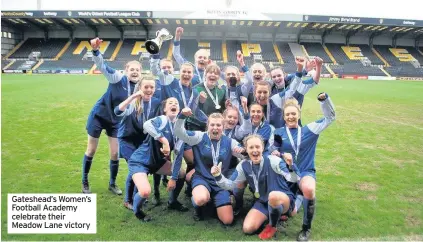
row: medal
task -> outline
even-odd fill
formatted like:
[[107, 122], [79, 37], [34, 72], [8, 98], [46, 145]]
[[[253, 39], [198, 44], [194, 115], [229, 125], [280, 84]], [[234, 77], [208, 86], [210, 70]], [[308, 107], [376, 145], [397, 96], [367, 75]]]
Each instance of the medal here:
[[191, 103], [193, 99], [193, 93], [191, 90], [191, 96], [187, 104], [186, 99], [186, 98], [184, 90], [180, 82], [179, 81], [179, 86], [181, 94], [181, 95], [184, 105], [185, 108], [189, 107], [189, 106]]
[[301, 128], [299, 125], [297, 129], [298, 130], [297, 135], [297, 144], [295, 145], [292, 135], [288, 127], [285, 127], [286, 129], [287, 134], [292, 147], [295, 153], [295, 160], [297, 163], [297, 158], [300, 150], [301, 142]]
[[215, 87], [215, 99], [214, 99], [212, 94], [211, 93], [211, 92], [205, 83], [204, 84], [205, 90], [206, 90], [210, 98], [213, 102], [215, 104], [215, 108], [218, 109], [222, 108], [221, 107], [219, 104], [217, 89], [217, 87]]
[[262, 170], [264, 161], [263, 157], [262, 156], [260, 163], [260, 168], [257, 175], [259, 176], [257, 178], [255, 174], [254, 174], [252, 161], [250, 159], [249, 162], [251, 166], [252, 176], [255, 188], [254, 196], [258, 199], [260, 197], [259, 188], [259, 180], [260, 174]]
[[216, 167], [218, 164], [218, 162], [220, 150], [220, 142], [221, 140], [218, 141], [217, 144], [216, 150], [215, 150], [212, 142], [210, 138], [210, 135], [209, 137], [211, 146], [211, 150], [213, 161], [213, 163]]

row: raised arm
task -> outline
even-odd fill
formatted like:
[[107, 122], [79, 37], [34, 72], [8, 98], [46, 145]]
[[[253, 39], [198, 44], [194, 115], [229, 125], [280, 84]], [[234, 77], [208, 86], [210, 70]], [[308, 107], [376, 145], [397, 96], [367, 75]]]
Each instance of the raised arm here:
[[252, 129], [252, 125], [251, 121], [250, 116], [249, 114], [244, 112], [242, 116], [243, 120], [242, 119], [242, 124], [235, 130], [235, 134], [234, 134], [236, 139], [241, 140], [250, 133]]
[[303, 75], [302, 69], [303, 70], [305, 64], [305, 60], [304, 57], [298, 57], [298, 55], [295, 59], [296, 64], [297, 66], [297, 70], [293, 79], [287, 89], [285, 95], [284, 94], [285, 99], [289, 99], [289, 98], [293, 97], [294, 94], [301, 82], [301, 79]]
[[93, 58], [94, 62], [99, 70], [100, 70], [109, 82], [110, 83], [116, 83], [120, 81], [124, 75], [121, 73], [108, 66], [104, 60], [99, 50], [102, 40], [98, 38], [95, 38], [90, 41], [91, 46], [93, 51]]
[[168, 73], [161, 70], [160, 67], [160, 54], [153, 54], [155, 55], [151, 55], [150, 62], [150, 70], [154, 76], [157, 76], [159, 80], [161, 85], [166, 86], [164, 85], [169, 85], [173, 82], [174, 78], [174, 76]]
[[[130, 96], [124, 101], [117, 106], [114, 110], [115, 115], [120, 117], [127, 116], [133, 112], [135, 107], [134, 106], [134, 105], [130, 105], [133, 102], [136, 98], [141, 97], [142, 99], [143, 93], [141, 90], [136, 93], [135, 93]], [[129, 105], [129, 108], [128, 109], [128, 104]]]
[[[308, 73], [309, 74], [311, 75], [311, 78], [302, 81], [299, 85], [297, 89], [296, 89], [300, 94], [305, 95], [310, 89], [319, 84], [320, 77], [322, 65], [323, 65], [323, 60], [319, 57], [315, 57], [314, 61], [316, 64], [316, 69], [310, 70]], [[304, 68], [303, 72], [303, 76], [307, 75], [307, 71]]]
[[173, 51], [173, 56], [176, 61], [179, 65], [182, 65], [185, 61], [184, 57], [181, 55], [180, 50], [180, 40], [181, 36], [183, 33], [184, 29], [181, 27], [177, 27], [176, 31], [175, 32], [174, 42]]
[[246, 66], [244, 61], [244, 57], [241, 51], [239, 49], [237, 52], [237, 59], [240, 65], [245, 77], [241, 84], [241, 92], [243, 96], [248, 98], [248, 96], [254, 84], [253, 83], [253, 79], [252, 74], [248, 67]]
[[[247, 180], [246, 179], [242, 166], [243, 162], [245, 162], [244, 160], [237, 165], [236, 169], [229, 180], [221, 173], [220, 168], [217, 173], [214, 174], [217, 185], [223, 189], [228, 190], [232, 190], [237, 187], [238, 184], [242, 183]], [[212, 167], [212, 171], [213, 169], [215, 167]]]
[[324, 115], [324, 118], [321, 119], [307, 125], [311, 132], [318, 135], [319, 134], [325, 129], [336, 119], [335, 108], [328, 94], [324, 93], [320, 93], [318, 96], [318, 99], [321, 105], [321, 108]]
[[297, 90], [300, 94], [304, 95], [308, 93], [308, 91], [317, 85], [313, 78], [308, 78], [310, 79], [304, 80], [298, 85]]
[[286, 100], [292, 97], [297, 89], [301, 82], [302, 73], [298, 71], [294, 74], [291, 74], [287, 76], [291, 79], [293, 79], [287, 89], [284, 90], [271, 96], [271, 98], [270, 98], [278, 108], [282, 109]]
[[316, 83], [319, 83], [320, 79], [321, 69], [322, 69], [323, 61], [320, 57], [315, 57], [314, 60], [316, 64], [316, 68], [314, 72], [312, 74], [313, 78]]
[[204, 132], [196, 131], [187, 131], [185, 128], [185, 122], [187, 117], [181, 113], [178, 118], [176, 122], [174, 131], [176, 136], [180, 139], [184, 141], [186, 143], [191, 146], [195, 145], [201, 142], [202, 138], [203, 138]]

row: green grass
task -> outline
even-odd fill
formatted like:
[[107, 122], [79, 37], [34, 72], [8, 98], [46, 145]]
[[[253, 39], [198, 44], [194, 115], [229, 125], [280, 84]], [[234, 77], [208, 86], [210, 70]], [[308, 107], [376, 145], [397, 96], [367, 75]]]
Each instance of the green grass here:
[[[334, 80], [324, 80], [306, 96], [302, 115], [304, 124], [318, 119], [322, 114], [316, 99], [317, 94], [322, 91], [329, 93], [337, 109], [337, 120], [320, 137], [316, 154], [317, 180], [317, 207], [312, 236], [313, 240], [360, 240], [364, 239], [399, 240], [422, 240], [423, 230], [423, 82], [347, 80]], [[191, 208], [190, 212], [182, 214], [175, 212], [164, 211], [164, 205], [149, 211], [156, 221], [146, 224], [139, 223], [133, 215], [122, 206], [122, 197], [113, 196], [107, 189], [109, 177], [108, 150], [107, 138], [103, 135], [91, 169], [90, 178], [92, 190], [97, 194], [97, 235], [7, 235], [7, 193], [80, 193], [81, 162], [86, 146], [86, 118], [91, 108], [107, 87], [104, 76], [36, 75], [2, 75], [2, 212], [2, 240], [258, 240], [257, 236], [246, 236], [241, 232], [242, 218], [231, 229], [223, 229], [214, 217], [195, 223], [191, 217], [192, 209], [189, 200], [181, 193], [180, 200]], [[278, 240], [294, 240], [302, 222], [302, 214], [289, 221], [289, 225], [284, 233], [279, 233]], [[117, 183], [123, 188], [127, 170], [126, 163], [122, 160]], [[162, 187], [162, 202], [168, 196]], [[251, 195], [247, 192], [245, 197], [251, 200]]]

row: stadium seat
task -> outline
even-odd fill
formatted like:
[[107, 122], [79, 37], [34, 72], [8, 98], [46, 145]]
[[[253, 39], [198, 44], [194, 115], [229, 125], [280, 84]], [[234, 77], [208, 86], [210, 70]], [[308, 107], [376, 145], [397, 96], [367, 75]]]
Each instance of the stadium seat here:
[[[242, 49], [241, 46], [241, 42], [232, 40], [228, 40], [226, 41], [227, 49], [228, 59], [228, 63], [237, 63], [236, 53], [237, 51]], [[238, 64], [235, 65], [238, 66]], [[248, 56], [247, 58], [249, 59]]]
[[295, 65], [295, 59], [293, 53], [292, 53], [288, 43], [284, 42], [278, 42], [277, 45], [279, 49], [281, 55], [285, 64], [290, 63], [294, 63]]
[[12, 61], [10, 60], [2, 60], [1, 63], [1, 68], [2, 70]]
[[38, 61], [22, 60], [17, 60], [9, 67], [8, 68], [8, 69], [13, 70], [28, 70], [32, 69], [32, 68], [37, 62]]
[[399, 48], [406, 49], [415, 59], [419, 61], [420, 65], [422, 65], [423, 67], [423, 55], [417, 51], [414, 47], [397, 47]]
[[222, 50], [222, 41], [218, 40], [211, 40], [210, 42], [209, 40], [211, 52], [211, 59], [214, 61], [223, 61]]
[[364, 56], [368, 58], [371, 61], [372, 65], [384, 65], [384, 63], [376, 56], [368, 45], [354, 45], [360, 48], [363, 55]]
[[323, 59], [323, 62], [326, 63], [332, 63], [331, 59], [330, 58], [325, 51], [323, 47], [320, 43], [302, 43], [302, 44], [305, 48], [309, 56], [318, 56]]
[[348, 63], [355, 63], [360, 62], [357, 60], [351, 60], [346, 54], [342, 48], [343, 45], [344, 47], [344, 44], [331, 44], [327, 43], [329, 44], [325, 44], [335, 59], [338, 64], [342, 65]]
[[387, 61], [391, 66], [384, 69], [390, 74], [394, 76], [411, 77], [423, 77], [423, 68], [417, 68], [412, 65], [410, 61], [403, 61], [408, 60], [416, 59], [419, 61], [422, 59], [417, 51], [413, 51], [413, 48], [404, 47], [400, 47], [394, 48], [390, 46], [373, 46]]
[[401, 65], [397, 66], [385, 67], [385, 70], [390, 74], [393, 76], [408, 77], [423, 77], [423, 68], [416, 68], [409, 63], [404, 63]]
[[346, 63], [348, 64], [340, 65], [332, 65], [331, 68], [334, 72], [340, 76], [345, 75], [355, 75], [376, 76], [386, 76], [385, 73], [375, 66], [364, 66], [360, 63]]
[[65, 45], [69, 39], [49, 39], [47, 40], [39, 38], [30, 38], [25, 41], [23, 45], [12, 54], [9, 58], [23, 59], [27, 59], [31, 52], [41, 52], [41, 58], [51, 59], [55, 57]]
[[386, 46], [380, 45], [376, 46], [376, 44], [374, 47], [391, 66], [401, 66], [403, 63], [396, 57], [395, 57], [389, 49], [390, 48], [392, 48], [392, 46]]

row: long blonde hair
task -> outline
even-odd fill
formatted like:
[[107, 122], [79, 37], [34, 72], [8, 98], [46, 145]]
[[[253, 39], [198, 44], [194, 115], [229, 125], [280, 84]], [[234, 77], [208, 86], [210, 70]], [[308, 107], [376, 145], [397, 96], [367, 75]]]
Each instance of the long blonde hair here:
[[[146, 76], [142, 78], [136, 85], [133, 93], [137, 93], [140, 89], [141, 90], [143, 83], [145, 83], [145, 81], [153, 81], [155, 84], [155, 81], [153, 77], [149, 76]], [[135, 104], [134, 104], [136, 112], [137, 112], [137, 116], [139, 116], [143, 113], [143, 109], [141, 103], [141, 101], [142, 97], [140, 97], [135, 100]]]

